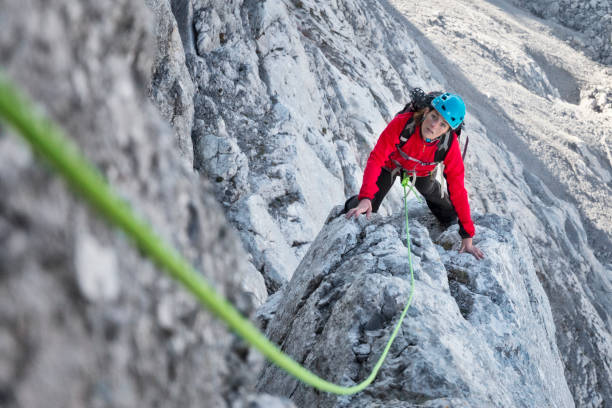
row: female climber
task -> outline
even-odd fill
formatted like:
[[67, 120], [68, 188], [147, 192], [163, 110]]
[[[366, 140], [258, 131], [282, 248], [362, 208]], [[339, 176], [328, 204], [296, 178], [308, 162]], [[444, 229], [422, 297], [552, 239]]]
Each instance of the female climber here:
[[[369, 157], [364, 173], [362, 186], [359, 194], [348, 199], [344, 210], [347, 219], [355, 218], [364, 213], [370, 218], [372, 212], [377, 212], [381, 203], [393, 184], [398, 173], [411, 177], [416, 188], [424, 197], [430, 210], [443, 226], [448, 226], [458, 218], [459, 231], [462, 241], [459, 252], [468, 252], [478, 259], [484, 259], [484, 253], [472, 243], [475, 230], [471, 217], [467, 194], [464, 184], [464, 167], [456, 131], [463, 121], [466, 112], [465, 105], [460, 96], [449, 93], [431, 93], [426, 95], [419, 89], [412, 92], [413, 98], [412, 104], [394, 118], [383, 131]], [[444, 164], [444, 174], [448, 187], [448, 193], [443, 195], [441, 185], [430, 175], [439, 162]]]

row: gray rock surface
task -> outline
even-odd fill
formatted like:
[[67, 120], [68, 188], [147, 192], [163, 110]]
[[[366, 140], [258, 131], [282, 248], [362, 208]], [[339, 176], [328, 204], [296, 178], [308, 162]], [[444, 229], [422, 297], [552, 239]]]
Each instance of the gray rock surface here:
[[[366, 158], [384, 125], [405, 102], [407, 88], [452, 89], [464, 96], [469, 106], [466, 133], [471, 140], [467, 158], [467, 183], [473, 209], [510, 216], [530, 242], [538, 272], [550, 299], [568, 383], [577, 405], [599, 407], [612, 402], [610, 273], [612, 267], [610, 205], [612, 172], [609, 143], [612, 106], [610, 74], [553, 37], [553, 28], [504, 2], [466, 1], [451, 9], [444, 1], [426, 3], [350, 1], [341, 3], [301, 1], [198, 3], [194, 8], [197, 50], [192, 75], [203, 93], [196, 95], [196, 126], [193, 133], [196, 167], [215, 182], [216, 194], [239, 230], [256, 268], [264, 274], [269, 291], [276, 291], [289, 277], [314, 238], [331, 205], [343, 202], [335, 196], [343, 185], [345, 197], [357, 192]], [[392, 190], [380, 213], [389, 215], [399, 204], [399, 194]], [[268, 321], [274, 320], [274, 307], [265, 308]]]
[[[193, 299], [149, 262], [119, 233], [107, 226], [13, 133], [0, 126], [0, 390], [1, 407], [183, 407], [196, 406], [219, 407], [242, 406], [254, 399], [253, 386], [262, 359], [245, 347]], [[189, 82], [176, 60], [182, 52], [171, 20], [161, 10], [164, 3], [151, 4], [157, 18], [141, 2], [123, 1], [50, 2], [29, 0], [23, 2], [0, 1], [0, 57], [4, 73], [20, 86], [66, 131], [126, 201], [162, 235], [248, 315], [266, 294], [260, 274], [249, 275], [248, 257], [215, 200], [207, 181], [195, 174], [187, 158], [193, 148], [176, 144], [177, 134], [190, 137], [189, 112]], [[162, 119], [145, 94], [153, 71], [163, 68], [163, 59], [175, 61], [166, 66], [169, 74], [154, 92], [155, 101], [169, 107], [178, 102], [163, 86], [174, 81], [184, 87], [181, 101], [188, 107], [174, 123], [175, 133]], [[281, 408], [292, 404], [268, 397]], [[248, 283], [245, 276], [259, 277], [259, 283]], [[164, 31], [158, 34], [156, 55], [154, 26]], [[256, 299], [240, 288], [250, 287]], [[161, 37], [168, 38], [165, 47], [160, 46]]]
[[248, 396], [243, 400], [238, 402], [233, 408], [295, 408], [295, 405], [289, 399], [283, 398], [278, 398], [278, 397], [265, 394], [254, 394]]
[[[280, 288], [288, 281], [319, 232], [331, 208], [359, 190], [365, 160], [386, 122], [403, 106], [409, 87], [458, 91], [468, 103], [467, 185], [473, 210], [512, 219], [513, 225], [494, 217], [479, 218], [479, 233], [494, 256], [516, 246], [523, 254], [526, 236], [530, 254], [496, 270], [474, 275], [481, 268], [448, 251], [457, 243], [456, 232], [439, 233], [420, 206], [411, 209], [445, 251], [430, 243], [422, 227], [414, 226], [423, 248], [414, 248], [422, 264], [434, 271], [417, 276], [424, 292], [445, 299], [440, 307], [429, 297], [414, 311], [453, 310], [456, 321], [421, 321], [423, 335], [447, 327], [472, 339], [479, 350], [493, 350], [486, 359], [466, 354], [479, 364], [459, 382], [457, 347], [436, 342], [410, 363], [396, 357], [390, 370], [422, 367], [430, 383], [424, 395], [371, 394], [336, 401], [339, 405], [362, 401], [369, 406], [406, 406], [402, 398], [429, 399], [423, 406], [485, 406], [490, 396], [470, 380], [485, 376], [499, 400], [526, 406], [568, 405], [561, 370], [576, 406], [601, 408], [612, 404], [612, 254], [609, 209], [612, 174], [610, 138], [612, 99], [610, 73], [556, 39], [552, 32], [569, 32], [500, 1], [460, 1], [455, 9], [438, 0], [425, 3], [352, 0], [342, 2], [288, 1], [146, 0], [146, 4], [122, 2], [0, 2], [0, 58], [3, 68], [56, 118], [125, 198], [247, 313], [277, 291], [259, 310], [264, 326], [272, 328], [291, 305]], [[201, 406], [292, 406], [287, 400], [253, 393], [252, 384], [262, 360], [227, 332], [92, 214], [14, 137], [0, 127], [0, 367], [0, 406]], [[386, 323], [406, 293], [405, 280], [383, 273], [405, 262], [404, 257], [387, 253], [387, 246], [401, 250], [397, 222], [377, 220], [382, 230], [398, 236], [394, 245], [383, 236], [383, 249], [364, 256], [388, 292], [367, 288]], [[348, 359], [337, 363], [346, 373], [362, 375], [385, 338], [378, 332], [342, 351]], [[531, 402], [520, 395], [519, 370], [542, 390]], [[401, 205], [397, 188], [386, 199], [380, 215], [389, 215]], [[552, 330], [546, 306], [532, 277], [534, 271], [546, 293], [555, 326]], [[292, 398], [299, 404], [316, 397], [301, 385]], [[381, 388], [398, 383], [400, 377], [388, 371], [379, 378]], [[247, 253], [242, 250], [224, 219], [223, 211], [238, 231]], [[317, 339], [302, 339], [295, 325], [293, 349]], [[533, 372], [535, 366], [554, 379], [545, 385]], [[320, 306], [337, 302], [341, 291], [332, 291]], [[521, 317], [534, 326], [537, 339], [523, 330]], [[490, 379], [501, 373], [504, 381], [498, 392]], [[432, 349], [442, 353], [435, 362], [425, 358]], [[498, 337], [510, 326], [508, 347]], [[517, 279], [508, 286], [497, 270]], [[324, 372], [328, 363], [308, 360]], [[561, 369], [553, 353], [556, 347], [562, 360]], [[333, 404], [328, 396], [317, 396], [326, 404]], [[157, 110], [144, 96], [146, 88]]]
[[[406, 319], [375, 382], [363, 392], [353, 396], [339, 397], [314, 391], [272, 366], [267, 366], [259, 384], [261, 390], [290, 397], [300, 407], [335, 407], [488, 406], [573, 407], [574, 403], [563, 373], [563, 366], [556, 343], [554, 322], [547, 297], [536, 275], [536, 268], [527, 240], [510, 220], [493, 215], [479, 216], [476, 243], [487, 255], [487, 260], [479, 262], [470, 255], [444, 249], [455, 242], [456, 227], [442, 233], [433, 240], [426, 226], [432, 222], [427, 210], [419, 205], [412, 205], [410, 226], [415, 282], [415, 294]], [[376, 362], [410, 293], [410, 277], [403, 216], [385, 217], [375, 216], [372, 221], [348, 221], [338, 214], [338, 206], [300, 264], [289, 284], [282, 289], [283, 294], [274, 319], [268, 323], [267, 335], [298, 361], [326, 379], [348, 386], [356, 384], [367, 376]]]
[[416, 45], [403, 31], [380, 30], [393, 22], [379, 3], [360, 0], [345, 1], [341, 4], [310, 1], [273, 1], [241, 1], [221, 2], [195, 1], [193, 21], [197, 54], [189, 65], [199, 90], [195, 98], [195, 125], [193, 131], [195, 167], [213, 181], [217, 197], [240, 232], [245, 245], [253, 256], [253, 264], [265, 277], [269, 291], [273, 292], [288, 280], [319, 230], [331, 207], [344, 201], [346, 195], [356, 194], [361, 182], [361, 171], [366, 159], [361, 152], [374, 146], [373, 132], [382, 128], [404, 101], [403, 85], [409, 84], [431, 88], [436, 86], [429, 73]]
[[566, 37], [566, 41], [572, 46], [584, 52], [590, 57], [607, 65], [612, 65], [612, 3], [608, 0], [591, 0], [587, 1], [567, 0], [511, 0], [511, 2], [531, 12], [540, 18], [552, 20], [576, 31], [575, 35]]
[[[514, 220], [516, 226], [527, 238], [538, 278], [547, 294], [554, 318], [558, 346], [565, 370], [565, 375], [576, 405], [580, 407], [606, 407], [612, 400], [612, 333], [610, 329], [612, 305], [610, 276], [612, 265], [599, 263], [588, 243], [587, 228], [575, 207], [557, 197], [550, 191], [556, 186], [547, 185], [533, 173], [514, 159], [509, 152], [494, 147], [476, 137], [475, 142], [481, 146], [479, 158], [488, 157], [484, 161], [472, 160], [470, 164], [473, 202], [485, 209], [487, 213], [499, 214]], [[498, 166], [492, 167], [483, 164], [489, 160], [494, 160]], [[479, 129], [482, 135], [489, 134], [483, 129]]]
[[196, 90], [186, 65], [186, 56], [178, 26], [171, 9], [171, 3], [179, 3], [166, 0], [146, 0], [145, 2], [154, 15], [155, 36], [157, 41], [155, 49], [156, 53], [152, 69], [152, 76], [149, 89], [150, 95], [165, 120], [172, 125], [176, 138], [177, 147], [187, 166], [193, 167], [193, 147], [191, 138], [194, 110], [193, 100]]
[[[460, 7], [448, 8], [443, 0], [434, 0], [422, 5], [400, 0], [393, 0], [405, 25], [423, 46], [425, 53], [468, 103], [466, 134], [471, 139], [466, 161], [468, 189], [472, 208], [485, 213], [494, 213], [513, 219], [530, 243], [540, 280], [548, 295], [556, 325], [557, 343], [564, 362], [568, 384], [577, 406], [604, 407], [612, 404], [612, 281], [612, 223], [609, 215], [612, 173], [610, 147], [611, 109], [596, 110], [591, 103], [590, 89], [612, 89], [610, 72], [559, 41], [553, 33], [559, 28], [501, 1], [477, 0], [459, 1]], [[532, 59], [543, 68], [549, 83], [559, 90], [561, 98], [537, 96], [537, 89], [520, 81], [520, 74], [509, 74], [507, 60], [498, 60], [483, 52], [483, 43], [519, 66]], [[581, 102], [571, 98], [573, 87], [577, 87]]]

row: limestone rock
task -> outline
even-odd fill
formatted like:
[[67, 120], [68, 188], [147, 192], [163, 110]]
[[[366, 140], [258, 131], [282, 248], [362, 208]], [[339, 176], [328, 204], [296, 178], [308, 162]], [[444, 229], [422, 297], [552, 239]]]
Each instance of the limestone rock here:
[[[510, 220], [490, 215], [477, 217], [477, 245], [488, 255], [484, 261], [436, 245], [421, 222], [428, 222], [421, 210], [411, 211], [410, 227], [415, 281], [414, 298], [399, 335], [374, 383], [363, 392], [352, 396], [340, 397], [315, 391], [268, 364], [259, 384], [261, 391], [290, 396], [298, 406], [339, 407], [366, 406], [486, 406], [573, 406], [573, 400], [563, 374], [563, 365], [556, 345], [554, 321], [546, 295], [539, 281], [526, 239]], [[367, 376], [380, 355], [411, 290], [407, 249], [403, 242], [405, 231], [403, 216], [385, 217], [375, 216], [372, 221], [349, 221], [337, 216], [336, 209], [304, 258], [289, 284], [282, 289], [283, 295], [274, 319], [268, 324], [267, 333], [284, 350], [323, 378], [348, 386], [357, 384]]]
[[193, 126], [194, 108], [193, 100], [195, 92], [195, 87], [188, 70], [186, 63], [186, 55], [190, 50], [181, 41], [179, 28], [172, 12], [171, 4], [180, 2], [165, 0], [147, 0], [146, 4], [153, 12], [155, 17], [154, 24], [157, 42], [155, 59], [152, 69], [152, 79], [149, 91], [163, 118], [171, 124], [175, 135], [175, 142], [178, 149], [185, 162], [189, 167], [193, 166], [193, 147], [191, 137], [191, 130]]
[[[195, 2], [193, 18], [197, 54], [189, 68], [199, 90], [195, 98], [195, 126], [192, 134], [195, 152], [194, 168], [213, 181], [217, 199], [226, 207], [230, 220], [240, 229], [243, 242], [253, 256], [254, 266], [264, 274], [270, 292], [275, 291], [287, 280], [317, 234], [331, 208], [357, 192], [361, 181], [360, 169], [367, 160], [362, 151], [376, 143], [374, 129], [381, 129], [397, 107], [404, 104], [402, 87], [407, 84], [436, 86], [420, 63], [421, 57], [413, 40], [400, 31], [388, 32], [378, 29], [393, 20], [377, 2], [349, 1], [342, 4], [308, 1], [290, 2], [270, 0], [262, 2]], [[244, 215], [248, 206], [251, 216]]]
[[82, 234], [77, 241], [75, 265], [77, 276], [77, 282], [84, 297], [91, 301], [103, 300], [110, 301], [116, 300], [120, 292], [118, 272], [118, 262], [115, 254], [112, 250], [101, 245], [95, 238], [88, 234]]
[[[69, 187], [4, 124], [0, 129], [0, 324], [0, 405], [7, 407], [71, 407], [199, 406], [230, 407], [253, 393], [253, 386], [262, 358], [234, 344], [234, 336], [127, 241], [124, 235], [109, 227]], [[17, 2], [0, 0], [0, 52], [4, 74], [22, 88], [48, 116], [58, 123], [139, 216], [153, 224], [155, 231], [179, 250], [218, 289], [249, 314], [264, 297], [263, 282], [245, 284], [253, 270], [247, 264], [247, 255], [212, 194], [211, 185], [193, 172], [189, 157], [192, 147], [176, 143], [177, 135], [191, 142], [189, 74], [180, 61], [183, 50], [167, 2], [148, 2], [156, 17], [140, 2], [123, 1], [49, 2], [36, 0]], [[157, 73], [166, 70], [152, 95], [168, 121], [173, 121], [167, 114], [174, 112], [175, 135], [146, 95], [153, 63]], [[245, 285], [259, 300], [240, 303]], [[172, 97], [172, 85], [178, 83], [182, 93]], [[156, 38], [159, 52], [154, 59]]]
[[580, 2], [575, 2], [567, 0], [540, 0], [536, 1], [512, 0], [515, 4], [532, 12], [539, 17], [558, 21], [562, 24], [584, 35], [582, 40], [577, 38], [571, 42], [574, 47], [586, 52], [589, 56], [606, 65], [612, 65], [612, 2], [595, 0]]

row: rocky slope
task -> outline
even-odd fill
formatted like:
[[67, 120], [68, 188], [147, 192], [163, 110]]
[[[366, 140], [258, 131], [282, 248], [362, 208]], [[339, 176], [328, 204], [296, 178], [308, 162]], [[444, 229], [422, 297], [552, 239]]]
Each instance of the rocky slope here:
[[[348, 1], [341, 4], [304, 1], [267, 1], [263, 2], [194, 3], [194, 79], [202, 93], [197, 95], [193, 136], [196, 168], [215, 181], [216, 193], [253, 257], [253, 265], [264, 274], [269, 292], [275, 291], [286, 281], [316, 235], [331, 206], [343, 202], [337, 193], [354, 194], [360, 186], [362, 166], [385, 123], [402, 107], [409, 87], [456, 90], [465, 97], [468, 107], [466, 134], [471, 140], [467, 158], [469, 195], [474, 209], [512, 217], [530, 243], [540, 279], [550, 298], [568, 384], [578, 406], [603, 406], [612, 396], [610, 317], [611, 224], [608, 216], [612, 174], [608, 131], [611, 124], [610, 74], [550, 35], [551, 28], [504, 2], [465, 2], [461, 8], [448, 8], [443, 1], [427, 3]], [[397, 190], [390, 195], [381, 214], [388, 214], [400, 204]]]
[[223, 203], [253, 258], [253, 265], [264, 274], [269, 291], [274, 291], [287, 281], [319, 230], [332, 205], [343, 202], [346, 194], [353, 194], [359, 187], [364, 157], [362, 153], [373, 146], [374, 136], [399, 108], [403, 100], [405, 83], [430, 88], [436, 86], [424, 64], [419, 64], [421, 53], [405, 32], [380, 29], [391, 22], [383, 7], [375, 2], [347, 1], [342, 4], [273, 1], [194, 2], [195, 55], [191, 55], [193, 74], [199, 90], [195, 98], [195, 122], [193, 132], [195, 167], [213, 181], [219, 200]]
[[567, 0], [540, 0], [536, 1], [512, 0], [513, 3], [528, 10], [541, 18], [556, 21], [577, 32], [573, 35], [567, 35], [562, 38], [578, 50], [606, 65], [612, 65], [612, 3], [604, 0], [577, 1]]
[[[473, 129], [501, 149], [500, 156], [492, 156], [485, 140], [477, 139], [478, 150], [468, 160], [471, 201], [487, 211], [512, 217], [528, 238], [538, 266], [539, 276], [548, 294], [557, 328], [558, 345], [564, 360], [568, 382], [578, 406], [607, 406], [612, 398], [612, 349], [610, 313], [612, 309], [610, 275], [612, 277], [610, 203], [612, 196], [612, 157], [610, 151], [612, 116], [612, 71], [582, 56], [557, 39], [554, 33], [570, 31], [558, 25], [547, 24], [504, 1], [460, 1], [461, 8], [444, 8], [444, 1], [431, 1], [427, 7], [394, 0], [404, 23], [448, 81], [463, 95], [470, 99], [471, 112], [482, 122], [484, 129]], [[600, 103], [591, 98], [596, 94], [601, 96]]]
[[[309, 407], [469, 407], [571, 407], [574, 403], [563, 373], [563, 365], [556, 345], [554, 321], [546, 295], [536, 275], [536, 269], [527, 240], [510, 220], [491, 215], [477, 216], [478, 232], [477, 245], [488, 254], [487, 259], [479, 262], [470, 255], [443, 249], [456, 241], [456, 227], [441, 234], [429, 234], [434, 223], [425, 206], [413, 205], [409, 215], [415, 280], [415, 294], [405, 321], [375, 382], [363, 392], [356, 395], [341, 397], [318, 392], [269, 365], [260, 381], [260, 389], [290, 397], [298, 406]], [[353, 385], [366, 378], [382, 352], [391, 331], [410, 294], [410, 276], [403, 215], [388, 217], [375, 216], [372, 221], [348, 221], [337, 213], [342, 208], [338, 206], [300, 264], [289, 284], [283, 288], [276, 314], [269, 320], [267, 334], [298, 360], [323, 377], [347, 386]]]
[[[400, 342], [414, 361], [395, 356], [369, 392], [346, 400], [318, 394], [267, 367], [261, 388], [293, 398], [298, 404], [397, 406], [479, 405], [503, 400], [508, 405], [605, 407], [612, 404], [611, 271], [609, 202], [612, 176], [609, 136], [612, 108], [610, 73], [549, 35], [561, 26], [547, 25], [501, 0], [464, 2], [456, 10], [437, 0], [421, 6], [404, 2], [268, 0], [196, 0], [78, 3], [67, 1], [52, 5], [32, 0], [24, 4], [0, 0], [0, 43], [1, 66], [67, 130], [119, 191], [202, 271], [248, 313], [291, 280], [263, 309], [271, 336], [326, 377], [348, 382], [360, 379], [381, 346], [387, 325], [407, 293], [406, 278], [388, 272], [405, 266], [399, 223], [391, 214], [401, 206], [399, 190], [392, 191], [380, 215], [372, 224], [330, 222], [323, 233], [352, 235], [353, 252], [373, 267], [356, 277], [341, 271], [352, 266], [346, 254], [330, 278], [319, 273], [326, 261], [311, 246], [333, 207], [358, 190], [365, 159], [387, 121], [404, 105], [408, 88], [447, 89], [463, 94], [469, 107], [465, 135], [470, 137], [467, 184], [474, 212], [489, 215], [478, 218], [479, 236], [489, 258], [482, 265], [450, 249], [455, 232], [438, 235], [421, 207], [411, 202], [419, 261], [417, 279], [421, 294]], [[247, 349], [86, 209], [5, 129], [0, 129], [0, 265], [3, 284], [0, 288], [0, 401], [9, 406], [201, 406], [292, 406], [289, 400], [252, 393], [261, 358]], [[375, 330], [360, 331], [360, 322], [330, 305], [344, 305], [359, 294], [358, 278], [382, 284], [366, 288], [374, 300], [362, 306]], [[325, 283], [299, 303], [284, 294], [303, 291], [302, 284], [316, 275]], [[281, 324], [300, 308], [305, 327], [280, 338]], [[328, 360], [322, 349], [330, 339], [350, 337], [338, 343], [340, 359]], [[332, 246], [324, 251], [338, 257], [343, 250]], [[380, 238], [381, 252], [366, 247]], [[478, 363], [466, 372], [463, 358]], [[144, 97], [146, 87], [158, 113]], [[402, 375], [409, 368], [425, 375]], [[234, 237], [234, 226], [247, 252]], [[394, 390], [388, 399], [381, 390]]]
[[[134, 407], [139, 406], [290, 407], [290, 402], [251, 393], [262, 358], [250, 352], [182, 290], [160, 272], [126, 241], [125, 237], [107, 226], [73, 194], [16, 136], [4, 127], [0, 128], [0, 378], [0, 405], [6, 407]], [[0, 1], [0, 58], [4, 73], [16, 82], [56, 120], [132, 206], [226, 294], [247, 313], [253, 312], [254, 303], [240, 287], [250, 267], [235, 233], [229, 227], [205, 180], [194, 175], [190, 158], [190, 124], [184, 139], [177, 140], [181, 126], [172, 131], [149, 101], [146, 92], [155, 55], [154, 17], [143, 3], [127, 1], [48, 2], [42, 1]], [[164, 35], [177, 31], [166, 12], [165, 28]], [[179, 83], [186, 88], [190, 77], [182, 76]], [[151, 3], [152, 8], [164, 8], [164, 2]], [[159, 49], [158, 56], [172, 51]]]

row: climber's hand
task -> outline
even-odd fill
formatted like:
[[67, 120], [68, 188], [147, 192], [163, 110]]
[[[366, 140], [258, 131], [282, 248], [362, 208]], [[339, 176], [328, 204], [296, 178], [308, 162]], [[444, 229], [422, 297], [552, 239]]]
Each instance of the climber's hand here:
[[463, 238], [459, 252], [459, 253], [463, 253], [466, 252], [472, 254], [475, 258], [479, 260], [484, 259], [485, 256], [483, 252], [478, 248], [472, 244], [472, 239], [471, 237], [469, 238]]
[[360, 201], [357, 207], [353, 208], [347, 212], [346, 217], [348, 220], [352, 217], [356, 219], [359, 215], [365, 213], [368, 220], [371, 218], [372, 208], [371, 200], [366, 198]]

